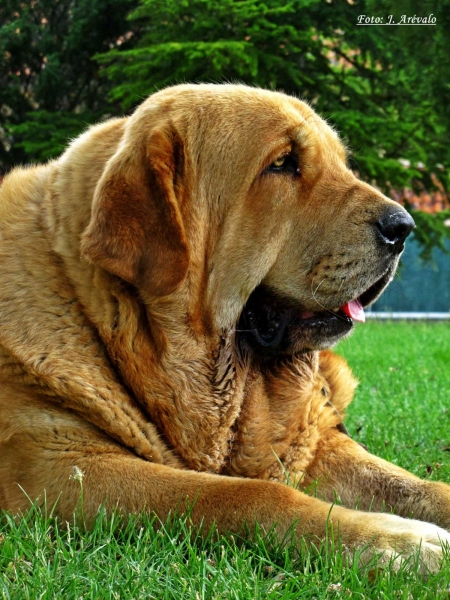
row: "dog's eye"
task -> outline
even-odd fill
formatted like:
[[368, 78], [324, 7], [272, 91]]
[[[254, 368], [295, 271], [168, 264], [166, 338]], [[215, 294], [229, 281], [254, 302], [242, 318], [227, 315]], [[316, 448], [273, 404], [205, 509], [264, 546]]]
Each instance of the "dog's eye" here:
[[272, 163], [267, 167], [266, 171], [273, 173], [290, 173], [300, 175], [300, 170], [297, 159], [292, 154], [288, 154], [279, 157]]
[[277, 168], [281, 167], [285, 164], [286, 160], [286, 157], [284, 156], [277, 159], [277, 160], [273, 162], [271, 166]]

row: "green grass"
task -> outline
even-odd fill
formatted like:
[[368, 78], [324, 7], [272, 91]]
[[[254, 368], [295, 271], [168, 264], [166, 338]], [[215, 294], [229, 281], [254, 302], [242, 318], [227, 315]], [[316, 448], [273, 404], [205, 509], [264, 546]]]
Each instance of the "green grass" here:
[[358, 327], [355, 335], [339, 345], [338, 350], [348, 361], [360, 382], [355, 399], [350, 407], [346, 425], [357, 440], [366, 444], [371, 452], [405, 468], [423, 478], [439, 479], [450, 483], [450, 323], [388, 323], [371, 323]]
[[[450, 559], [446, 560], [440, 573], [424, 579], [417, 576], [413, 565], [398, 572], [374, 569], [374, 565], [361, 568], [347, 566], [340, 552], [321, 549], [298, 553], [293, 545], [277, 546], [260, 536], [253, 542], [243, 542], [233, 537], [204, 539], [192, 534], [181, 519], [156, 529], [151, 517], [144, 517], [138, 522], [119, 525], [117, 517], [107, 519], [100, 515], [92, 532], [85, 533], [74, 527], [43, 516], [38, 509], [32, 509], [27, 516], [17, 521], [4, 514], [0, 519], [0, 598], [23, 599], [116, 599], [236, 599], [357, 598], [414, 600], [424, 598], [450, 598]], [[450, 326], [445, 324], [370, 323], [358, 328], [354, 336], [340, 345], [338, 349], [349, 361], [361, 382], [356, 398], [349, 411], [348, 426], [358, 440], [365, 442], [373, 452], [407, 468], [418, 475], [450, 482], [449, 454]]]

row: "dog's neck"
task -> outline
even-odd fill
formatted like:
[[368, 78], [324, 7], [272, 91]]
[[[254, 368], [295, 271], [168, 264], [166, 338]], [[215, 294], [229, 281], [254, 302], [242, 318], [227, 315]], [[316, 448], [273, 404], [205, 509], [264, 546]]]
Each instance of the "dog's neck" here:
[[185, 291], [183, 287], [171, 298], [160, 299], [146, 306], [138, 296], [125, 291], [123, 295], [116, 295], [119, 326], [115, 330], [98, 327], [108, 352], [140, 404], [145, 410], [169, 445], [190, 468], [215, 472], [221, 470], [229, 452], [233, 426], [239, 414], [246, 393], [247, 367], [246, 362], [241, 360], [236, 348], [234, 330], [210, 336], [205, 335], [204, 328], [194, 321], [186, 311]]
[[[212, 333], [202, 319], [201, 281], [193, 279], [190, 274], [178, 290], [169, 296], [161, 298], [145, 298], [129, 284], [80, 258], [79, 239], [90, 218], [90, 204], [94, 191], [94, 174], [82, 190], [71, 190], [76, 208], [72, 214], [62, 214], [69, 203], [60, 203], [57, 193], [48, 199], [45, 211], [49, 238], [54, 251], [63, 261], [64, 269], [83, 311], [97, 332], [112, 363], [119, 372], [127, 388], [157, 428], [162, 438], [187, 467], [214, 472], [220, 470], [228, 454], [230, 437], [244, 398], [246, 383], [245, 364], [237, 359], [233, 330]], [[55, 173], [55, 186], [68, 179], [64, 160]], [[67, 193], [61, 183], [61, 194]]]

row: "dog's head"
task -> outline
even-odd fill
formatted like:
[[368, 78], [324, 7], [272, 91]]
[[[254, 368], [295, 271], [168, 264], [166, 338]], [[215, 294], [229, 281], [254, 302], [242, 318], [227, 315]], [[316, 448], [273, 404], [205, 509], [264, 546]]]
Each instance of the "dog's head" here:
[[345, 150], [335, 132], [307, 104], [286, 95], [238, 85], [185, 85], [167, 89], [152, 96], [130, 117], [121, 143], [106, 167], [96, 189], [91, 222], [82, 239], [83, 254], [93, 262], [136, 286], [145, 298], [173, 295], [186, 301], [186, 313], [195, 310], [202, 315], [204, 331], [238, 331], [246, 343], [262, 353], [290, 353], [328, 347], [350, 331], [354, 320], [362, 320], [363, 308], [375, 300], [393, 277], [405, 239], [415, 224], [405, 210], [369, 185], [357, 179], [347, 167]]

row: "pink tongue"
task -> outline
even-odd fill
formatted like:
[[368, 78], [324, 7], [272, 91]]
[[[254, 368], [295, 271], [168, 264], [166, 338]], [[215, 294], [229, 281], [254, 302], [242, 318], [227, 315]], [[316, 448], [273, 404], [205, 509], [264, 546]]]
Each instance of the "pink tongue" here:
[[347, 316], [356, 321], [361, 322], [365, 322], [365, 317], [364, 310], [359, 300], [357, 299], [347, 303], [340, 308]]

